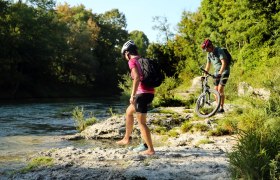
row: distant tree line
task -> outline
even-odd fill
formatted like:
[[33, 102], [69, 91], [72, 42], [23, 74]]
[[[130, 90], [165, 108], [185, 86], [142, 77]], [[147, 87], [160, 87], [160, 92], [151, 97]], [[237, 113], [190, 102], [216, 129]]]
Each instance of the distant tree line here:
[[[88, 96], [112, 94], [116, 94], [120, 91], [118, 87], [119, 76], [127, 72], [127, 66], [125, 61], [121, 57], [120, 53], [121, 45], [127, 40], [129, 35], [126, 29], [126, 17], [116, 9], [100, 14], [93, 13], [82, 5], [71, 7], [67, 4], [55, 6], [55, 2], [51, 0], [35, 0], [24, 3], [20, 1], [13, 3], [9, 1], [0, 0], [0, 74], [0, 98], [48, 97], [63, 97]], [[146, 37], [142, 32], [140, 35]]]
[[206, 60], [206, 55], [201, 48], [202, 41], [206, 38], [210, 38], [216, 46], [225, 47], [230, 51], [233, 56], [235, 62], [233, 66], [233, 76], [237, 76], [240, 81], [241, 76], [245, 80], [251, 81], [252, 74], [263, 74], [265, 71], [267, 76], [275, 77], [276, 71], [280, 68], [275, 64], [279, 64], [280, 50], [280, 0], [259, 1], [253, 0], [244, 0], [240, 1], [228, 0], [218, 1], [220, 0], [202, 0], [199, 9], [195, 12], [183, 12], [181, 20], [178, 24], [178, 30], [172, 37], [168, 27], [168, 23], [159, 23], [158, 29], [165, 32], [161, 32], [166, 35], [166, 42], [159, 47], [161, 53], [159, 53], [160, 57], [165, 59], [164, 61], [165, 67], [170, 69], [169, 75], [174, 75], [184, 81], [188, 81], [195, 76], [197, 76], [200, 72], [198, 67], [204, 64]]
[[72, 7], [68, 4], [56, 5], [53, 0], [30, 0], [24, 3], [20, 1], [15, 2], [4, 0], [0, 0], [0, 98], [41, 97], [66, 97], [103, 95], [114, 95], [120, 92], [118, 85], [128, 71], [127, 62], [122, 59], [120, 52], [122, 44], [129, 39], [133, 39], [139, 47], [140, 54], [159, 60], [167, 77], [175, 78], [179, 83], [187, 82], [200, 73], [198, 67], [205, 62], [205, 55], [199, 46], [205, 38], [209, 38], [218, 46], [225, 46], [232, 54], [235, 61], [233, 76], [245, 79], [250, 79], [251, 75], [266, 71], [272, 76], [277, 72], [275, 64], [279, 63], [280, 31], [279, 27], [280, 23], [279, 0], [267, 1], [244, 0], [240, 1], [228, 0], [221, 1], [217, 0], [202, 0], [200, 8], [195, 12], [182, 12], [182, 17], [176, 33], [171, 32], [170, 27], [166, 18], [154, 17], [155, 24], [154, 28], [163, 36], [163, 42], [151, 43], [143, 32], [136, 30], [129, 33], [126, 29], [126, 16], [117, 9], [113, 9], [102, 14], [98, 14], [91, 10], [88, 10], [82, 5]]

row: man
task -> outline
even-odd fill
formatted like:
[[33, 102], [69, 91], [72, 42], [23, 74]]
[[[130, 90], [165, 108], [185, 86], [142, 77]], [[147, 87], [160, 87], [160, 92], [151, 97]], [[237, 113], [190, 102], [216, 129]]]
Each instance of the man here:
[[146, 123], [147, 110], [148, 106], [152, 101], [154, 97], [154, 92], [155, 92], [154, 88], [146, 87], [140, 80], [142, 75], [142, 71], [138, 60], [140, 57], [138, 54], [137, 47], [132, 40], [128, 40], [123, 46], [121, 52], [123, 56], [128, 62], [129, 67], [131, 71], [131, 76], [133, 81], [130, 100], [130, 104], [126, 111], [126, 131], [125, 135], [122, 140], [118, 141], [117, 144], [121, 145], [125, 145], [130, 143], [130, 136], [132, 132], [134, 122], [133, 115], [136, 111], [136, 116], [142, 137], [145, 143], [141, 146], [135, 151], [143, 151], [143, 155], [151, 155], [155, 154], [152, 142], [151, 135], [150, 131]]
[[224, 112], [224, 106], [225, 96], [224, 89], [230, 74], [230, 68], [229, 61], [224, 51], [219, 47], [215, 47], [211, 41], [210, 39], [205, 39], [203, 43], [202, 44], [202, 49], [207, 52], [208, 52], [207, 57], [207, 63], [205, 69], [208, 72], [210, 69], [211, 64], [213, 64], [215, 70], [215, 74], [216, 78], [214, 82], [215, 88], [220, 94], [221, 96], [221, 103], [220, 108], [217, 112], [222, 113]]

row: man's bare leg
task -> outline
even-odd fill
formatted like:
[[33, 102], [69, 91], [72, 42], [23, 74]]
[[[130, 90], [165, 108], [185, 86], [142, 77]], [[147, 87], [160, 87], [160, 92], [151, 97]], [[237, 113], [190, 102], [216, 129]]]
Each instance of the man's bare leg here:
[[218, 89], [219, 94], [220, 92], [221, 98], [220, 108], [223, 109], [224, 105], [225, 98], [224, 91], [224, 86], [220, 85], [219, 84]]

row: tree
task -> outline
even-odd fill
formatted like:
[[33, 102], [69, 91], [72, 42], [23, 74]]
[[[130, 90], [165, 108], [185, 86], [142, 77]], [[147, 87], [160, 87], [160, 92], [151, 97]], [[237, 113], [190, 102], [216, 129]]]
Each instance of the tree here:
[[57, 6], [57, 12], [61, 21], [68, 25], [69, 30], [67, 40], [69, 51], [60, 65], [61, 66], [56, 68], [61, 70], [58, 73], [58, 75], [62, 81], [72, 83], [79, 84], [83, 84], [94, 85], [98, 71], [100, 65], [97, 58], [93, 52], [98, 44], [98, 40], [100, 29], [95, 20], [93, 15], [90, 11], [85, 9], [85, 6], [81, 5], [77, 6], [71, 8], [68, 4]]
[[138, 52], [139, 52], [141, 56], [146, 56], [146, 51], [149, 45], [149, 41], [147, 37], [142, 31], [135, 30], [129, 33], [129, 38], [133, 40], [137, 46], [138, 48]]
[[155, 30], [158, 30], [159, 31], [159, 35], [160, 37], [162, 33], [163, 35], [163, 42], [167, 42], [171, 39], [173, 38], [174, 34], [170, 29], [170, 23], [169, 25], [168, 21], [166, 17], [155, 16], [154, 18], [153, 16], [153, 22], [157, 23], [153, 26], [154, 31]]
[[[40, 88], [42, 88], [43, 84], [47, 84], [49, 79], [52, 79], [52, 75], [51, 66], [59, 56], [57, 53], [59, 48], [63, 47], [63, 40], [60, 33], [61, 28], [60, 24], [56, 22], [54, 11], [43, 8], [35, 8], [22, 3], [20, 1], [6, 7], [6, 15], [0, 18], [4, 25], [4, 38], [2, 42], [4, 42], [3, 47], [5, 47], [5, 53], [1, 54], [4, 63], [3, 70], [8, 72], [3, 78], [2, 82], [8, 88], [9, 96], [16, 96], [21, 91], [26, 91], [29, 95], [34, 94]], [[48, 80], [43, 82], [42, 79]]]
[[99, 72], [97, 78], [99, 86], [104, 87], [108, 87], [106, 88], [112, 89], [112, 87], [117, 87], [118, 81], [121, 77], [121, 75], [127, 72], [124, 64], [125, 62], [121, 57], [120, 51], [123, 44], [128, 38], [128, 33], [125, 29], [126, 25], [126, 19], [123, 13], [119, 12], [116, 8], [111, 10], [97, 16], [98, 25], [99, 25], [101, 29], [98, 41], [98, 46], [94, 49], [93, 53], [97, 56], [100, 64]]

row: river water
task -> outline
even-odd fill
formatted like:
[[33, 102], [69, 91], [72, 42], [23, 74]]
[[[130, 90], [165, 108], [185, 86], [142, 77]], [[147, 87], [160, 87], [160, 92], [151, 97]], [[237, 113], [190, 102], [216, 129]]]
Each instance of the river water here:
[[23, 102], [1, 103], [0, 106], [0, 177], [1, 175], [1, 171], [5, 170], [16, 169], [23, 166], [28, 155], [51, 148], [56, 148], [70, 146], [81, 147], [88, 146], [86, 147], [102, 146], [102, 143], [97, 141], [87, 141], [83, 140], [79, 141], [62, 141], [59, 136], [77, 133], [74, 119], [72, 116], [72, 112], [75, 107], [83, 108], [86, 117], [92, 115], [100, 120], [110, 117], [112, 112], [115, 113], [124, 113], [126, 104], [118, 100], [111, 98], [97, 98], [95, 99], [74, 99], [48, 100], [30, 100]]

